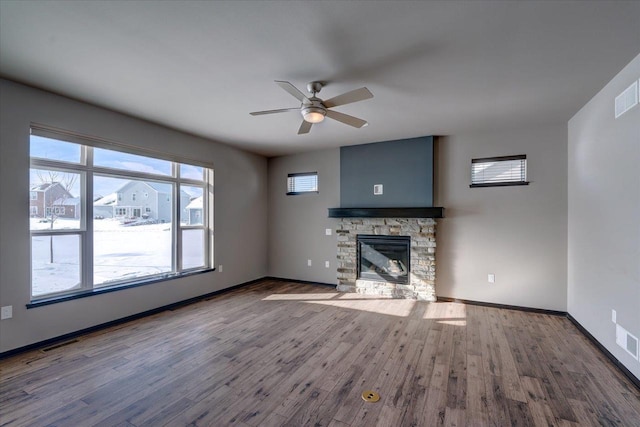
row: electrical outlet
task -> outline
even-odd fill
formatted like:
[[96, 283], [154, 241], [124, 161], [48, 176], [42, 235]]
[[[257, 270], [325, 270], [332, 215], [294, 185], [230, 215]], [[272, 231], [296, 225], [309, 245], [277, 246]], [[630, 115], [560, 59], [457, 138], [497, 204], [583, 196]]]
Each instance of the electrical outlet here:
[[332, 230], [331, 228], [327, 228], [325, 231], [325, 234], [328, 236], [332, 235]]
[[325, 266], [326, 268], [330, 268], [330, 263], [329, 261], [325, 261]]
[[2, 306], [0, 310], [0, 320], [3, 320], [12, 318], [12, 306]]
[[616, 310], [612, 309], [611, 315], [611, 319], [613, 323], [617, 323], [617, 315]]
[[383, 195], [383, 184], [376, 184], [372, 187], [374, 187], [374, 195]]
[[307, 264], [309, 267], [312, 266], [312, 260], [310, 259], [308, 259]]
[[218, 267], [218, 271], [221, 272], [223, 272], [223, 266], [221, 263]]
[[495, 283], [495, 274], [488, 274], [488, 283]]

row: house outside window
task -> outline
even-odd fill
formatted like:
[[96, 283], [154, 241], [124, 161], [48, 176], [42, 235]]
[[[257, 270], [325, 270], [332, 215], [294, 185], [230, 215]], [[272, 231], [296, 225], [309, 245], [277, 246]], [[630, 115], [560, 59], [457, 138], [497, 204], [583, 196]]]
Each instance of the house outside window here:
[[31, 191], [30, 194], [30, 200], [34, 200], [32, 201], [38, 200], [38, 196], [37, 192], [33, 191]]

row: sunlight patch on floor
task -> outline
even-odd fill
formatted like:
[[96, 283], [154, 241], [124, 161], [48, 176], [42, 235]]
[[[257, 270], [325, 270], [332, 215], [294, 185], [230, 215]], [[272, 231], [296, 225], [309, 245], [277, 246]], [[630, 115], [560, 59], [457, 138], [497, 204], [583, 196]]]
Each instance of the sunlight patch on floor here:
[[344, 300], [323, 301], [307, 301], [308, 303], [326, 305], [341, 308], [364, 311], [369, 312], [400, 317], [407, 317], [411, 312], [416, 304], [416, 300], [398, 299], [374, 299]]
[[445, 324], [455, 326], [466, 326], [467, 322], [466, 319], [448, 319], [446, 320], [437, 320], [436, 322], [440, 324]]
[[455, 326], [466, 326], [466, 308], [464, 304], [451, 302], [432, 302], [428, 303], [411, 299], [396, 299], [389, 297], [370, 295], [365, 295], [357, 293], [304, 293], [294, 294], [289, 293], [285, 294], [272, 294], [262, 299], [264, 301], [294, 301], [346, 309], [363, 311], [398, 317], [408, 317], [414, 309], [418, 303], [425, 304], [423, 319], [432, 320], [438, 323]]
[[303, 294], [273, 294], [263, 298], [263, 301], [275, 301], [298, 300], [302, 301], [307, 300], [326, 300], [331, 299], [339, 295], [338, 293], [316, 293], [318, 294], [310, 293], [305, 293]]
[[[462, 319], [466, 319], [466, 308], [464, 304], [449, 302], [438, 302], [436, 303], [430, 303], [427, 308], [423, 317], [425, 319], [431, 319], [443, 321], [444, 320], [452, 320], [459, 321]], [[453, 324], [452, 322], [447, 324]]]

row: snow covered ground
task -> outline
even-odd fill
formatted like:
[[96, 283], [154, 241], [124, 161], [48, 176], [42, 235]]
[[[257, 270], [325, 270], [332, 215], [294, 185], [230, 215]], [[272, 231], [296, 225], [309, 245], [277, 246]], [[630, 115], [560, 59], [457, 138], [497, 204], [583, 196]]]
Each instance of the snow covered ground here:
[[[155, 224], [131, 226], [124, 226], [116, 219], [94, 220], [94, 287], [109, 286], [114, 282], [171, 271], [172, 238], [171, 224]], [[53, 236], [53, 263], [50, 258], [51, 237], [35, 235], [32, 239], [32, 296], [38, 296], [80, 288], [80, 258], [81, 250], [79, 235]], [[192, 266], [201, 265], [203, 256], [202, 239], [184, 239], [183, 250], [186, 256], [185, 265]], [[54, 224], [55, 229], [77, 229], [80, 221], [60, 218]], [[37, 219], [31, 219], [31, 229], [50, 229], [51, 223], [42, 223]]]

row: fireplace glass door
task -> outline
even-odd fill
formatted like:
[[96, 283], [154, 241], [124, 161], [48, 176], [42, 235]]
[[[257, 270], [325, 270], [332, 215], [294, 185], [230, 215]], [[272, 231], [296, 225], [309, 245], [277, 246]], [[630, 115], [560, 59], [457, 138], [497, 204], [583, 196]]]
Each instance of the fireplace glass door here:
[[382, 281], [401, 284], [407, 284], [409, 281], [410, 263], [410, 237], [405, 236], [357, 235], [357, 242], [358, 278], [367, 280]]

